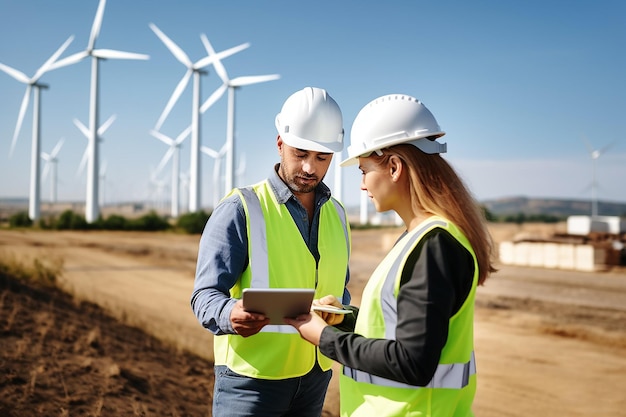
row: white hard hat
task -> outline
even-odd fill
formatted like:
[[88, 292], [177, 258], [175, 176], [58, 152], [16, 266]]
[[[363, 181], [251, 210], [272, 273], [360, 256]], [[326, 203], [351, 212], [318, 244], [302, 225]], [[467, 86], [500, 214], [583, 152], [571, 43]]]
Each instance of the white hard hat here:
[[446, 134], [440, 128], [432, 113], [417, 99], [408, 95], [396, 94], [390, 94], [375, 99], [362, 108], [356, 117], [352, 126], [350, 138], [350, 145], [347, 149], [348, 153], [348, 158], [340, 163], [341, 166], [353, 165], [358, 162], [358, 157], [398, 144], [409, 143], [417, 147], [427, 154], [445, 153], [447, 149], [446, 143], [440, 143], [434, 140]]
[[295, 148], [319, 152], [337, 152], [342, 151], [344, 134], [342, 113], [337, 103], [323, 88], [307, 87], [290, 96], [285, 102], [280, 113], [276, 116], [275, 123], [278, 133], [286, 144]]

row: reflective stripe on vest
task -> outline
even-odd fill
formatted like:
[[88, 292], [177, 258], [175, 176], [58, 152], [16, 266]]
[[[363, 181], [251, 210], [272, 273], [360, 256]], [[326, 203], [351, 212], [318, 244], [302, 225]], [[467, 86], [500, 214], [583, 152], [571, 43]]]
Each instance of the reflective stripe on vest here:
[[394, 292], [395, 282], [395, 278], [402, 265], [407, 252], [411, 250], [415, 241], [421, 238], [424, 232], [428, 229], [435, 226], [446, 226], [445, 222], [439, 220], [435, 220], [424, 225], [419, 231], [415, 232], [410, 241], [404, 247], [400, 257], [399, 255], [390, 269], [389, 273], [383, 287], [381, 303], [385, 326], [385, 338], [395, 341], [395, 332], [397, 325], [397, 317], [395, 291]]
[[[476, 367], [474, 354], [472, 350], [470, 360], [464, 363], [439, 364], [431, 381], [424, 387], [407, 384], [377, 376], [345, 366], [343, 368], [343, 374], [355, 381], [396, 388], [444, 388], [461, 389], [468, 384], [470, 376], [476, 374]], [[397, 302], [395, 290], [396, 278], [400, 269], [404, 264], [407, 253], [413, 249], [415, 242], [422, 238], [427, 230], [438, 226], [447, 227], [447, 222], [440, 220], [434, 220], [423, 225], [411, 238], [404, 246], [389, 270], [381, 291], [381, 305], [385, 329], [385, 339], [395, 340], [395, 333], [397, 326]]]
[[474, 352], [472, 352], [470, 360], [465, 363], [443, 364], [439, 364], [431, 381], [425, 387], [412, 385], [372, 375], [371, 374], [344, 366], [343, 374], [348, 377], [356, 381], [394, 388], [409, 388], [413, 389], [426, 388], [441, 388], [460, 389], [466, 386], [469, 382], [470, 376], [476, 374], [476, 366]]
[[259, 199], [257, 195], [251, 187], [240, 188], [241, 194], [245, 200], [248, 209], [250, 230], [249, 231], [250, 238], [249, 247], [250, 257], [254, 259], [255, 265], [251, 280], [251, 287], [256, 288], [269, 288], [268, 261], [267, 241], [265, 227], [265, 222]]
[[[269, 288], [269, 274], [267, 242], [265, 227], [265, 221], [258, 196], [251, 187], [246, 187], [239, 189], [247, 207], [249, 218], [249, 234], [250, 238], [249, 247], [250, 257], [254, 259], [255, 268], [252, 272], [251, 283], [251, 287], [256, 288]], [[339, 202], [333, 198], [331, 199], [339, 215], [342, 224], [348, 250], [348, 254], [350, 254], [349, 232], [347, 226], [347, 219], [345, 211]], [[284, 333], [297, 333], [297, 331], [293, 326], [287, 325], [267, 325], [262, 328], [261, 332]]]

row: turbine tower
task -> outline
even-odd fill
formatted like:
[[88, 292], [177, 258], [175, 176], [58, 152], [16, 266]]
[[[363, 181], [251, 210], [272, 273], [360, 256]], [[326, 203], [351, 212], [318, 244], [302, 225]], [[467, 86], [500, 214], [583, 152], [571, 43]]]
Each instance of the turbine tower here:
[[[243, 76], [232, 79], [229, 78], [225, 68], [219, 59], [216, 59], [213, 65], [218, 75], [221, 79], [223, 83], [200, 108], [203, 114], [228, 88], [227, 127], [227, 134], [226, 143], [227, 151], [226, 164], [225, 191], [228, 192], [234, 187], [234, 169], [235, 143], [235, 95], [236, 89], [243, 86], [275, 80], [281, 77], [277, 74], [252, 76]], [[203, 38], [204, 45], [210, 57], [215, 56], [215, 52], [208, 39]]]
[[368, 200], [369, 200], [367, 192], [368, 191], [362, 190], [360, 192], [360, 210], [359, 215], [360, 223], [361, 225], [365, 225], [369, 224], [368, 205]]
[[180, 180], [180, 148], [182, 144], [191, 131], [191, 125], [184, 130], [174, 139], [171, 138], [155, 130], [150, 131], [151, 135], [160, 140], [169, 146], [169, 148], [166, 152], [155, 170], [155, 175], [156, 177], [171, 158], [172, 160], [171, 196], [171, 216], [176, 219], [179, 215], [180, 203], [180, 194], [179, 190]]
[[54, 67], [78, 62], [87, 57], [91, 57], [90, 105], [89, 112], [89, 152], [85, 215], [86, 223], [93, 223], [99, 216], [99, 194], [98, 190], [99, 180], [99, 146], [97, 138], [97, 127], [99, 123], [99, 61], [103, 59], [120, 59], [143, 60], [149, 59], [149, 55], [106, 49], [94, 49], [96, 41], [100, 31], [106, 0], [100, 0], [91, 31], [87, 49], [59, 61]]
[[58, 181], [57, 174], [57, 168], [58, 160], [57, 156], [64, 143], [64, 139], [62, 137], [49, 154], [45, 152], [41, 151], [41, 158], [46, 161], [42, 174], [42, 180], [45, 180], [49, 172], [51, 172], [50, 185], [50, 203], [57, 203], [57, 185]]
[[588, 140], [583, 137], [583, 141], [584, 141], [592, 161], [592, 165], [591, 200], [591, 215], [592, 219], [598, 216], [597, 185], [598, 187], [596, 172], [597, 174], [597, 162], [600, 156], [604, 154], [613, 144], [613, 142], [606, 145], [600, 149], [594, 149], [591, 145]]
[[32, 134], [31, 157], [30, 187], [29, 200], [29, 218], [34, 221], [40, 218], [40, 201], [41, 195], [40, 172], [40, 158], [41, 136], [40, 132], [41, 112], [41, 100], [40, 102], [41, 89], [48, 89], [47, 85], [38, 82], [41, 76], [47, 72], [56, 68], [71, 64], [71, 62], [61, 65], [53, 66], [57, 58], [62, 54], [72, 41], [74, 37], [70, 36], [66, 41], [36, 72], [33, 77], [29, 77], [20, 71], [6, 65], [0, 63], [0, 69], [17, 80], [27, 85], [20, 109], [15, 130], [12, 141], [9, 155], [12, 155], [30, 99], [31, 91], [33, 89], [33, 111]]
[[342, 152], [339, 152], [334, 155], [335, 160], [334, 165], [334, 180], [333, 195], [338, 201], [343, 202], [343, 190], [342, 169], [343, 169], [340, 165], [342, 158]]
[[235, 172], [235, 176], [237, 179], [237, 183], [240, 184], [244, 184], [245, 182], [246, 168], [246, 157], [244, 152], [240, 156], [239, 163], [237, 168]]
[[[157, 122], [154, 130], [158, 132], [172, 108], [186, 87], [193, 74], [193, 82], [191, 128], [191, 141], [189, 207], [190, 212], [195, 212], [199, 210], [201, 202], [201, 189], [200, 180], [201, 176], [200, 151], [200, 76], [207, 73], [201, 69], [218, 60], [229, 56], [249, 47], [248, 42], [221, 52], [213, 56], [207, 56], [194, 63], [181, 48], [168, 37], [154, 24], [150, 22], [149, 26], [179, 62], [180, 62], [188, 69], [179, 82]], [[201, 34], [203, 42], [206, 36]]]

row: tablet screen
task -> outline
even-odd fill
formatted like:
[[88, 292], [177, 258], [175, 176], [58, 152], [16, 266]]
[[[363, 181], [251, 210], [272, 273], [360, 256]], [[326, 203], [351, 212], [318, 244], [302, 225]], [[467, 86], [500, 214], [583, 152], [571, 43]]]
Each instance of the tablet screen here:
[[243, 306], [246, 311], [253, 312], [262, 313], [270, 318], [270, 324], [275, 324], [284, 325], [283, 317], [294, 317], [304, 313], [308, 313], [311, 309], [311, 305], [315, 294], [315, 289], [295, 288], [247, 288], [243, 290]]

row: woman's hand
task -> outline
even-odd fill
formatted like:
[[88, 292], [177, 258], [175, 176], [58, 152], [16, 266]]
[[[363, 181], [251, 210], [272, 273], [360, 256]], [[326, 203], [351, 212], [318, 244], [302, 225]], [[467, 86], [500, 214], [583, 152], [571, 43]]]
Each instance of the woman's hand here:
[[[322, 306], [331, 306], [341, 309], [344, 307], [339, 300], [335, 296], [331, 295], [327, 295], [319, 299], [313, 300], [313, 305]], [[336, 325], [341, 323], [344, 318], [344, 314], [337, 314], [330, 312], [318, 311], [314, 312], [321, 317], [328, 325]]]
[[309, 313], [301, 315], [295, 318], [284, 318], [284, 322], [296, 328], [300, 334], [302, 338], [317, 346], [319, 346], [321, 334], [324, 328], [329, 325], [319, 316], [310, 311]]

